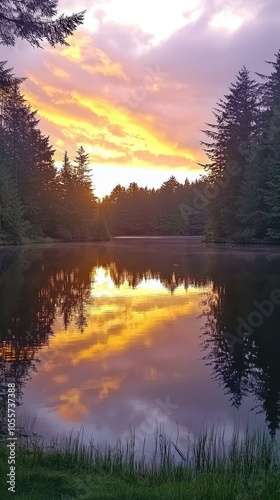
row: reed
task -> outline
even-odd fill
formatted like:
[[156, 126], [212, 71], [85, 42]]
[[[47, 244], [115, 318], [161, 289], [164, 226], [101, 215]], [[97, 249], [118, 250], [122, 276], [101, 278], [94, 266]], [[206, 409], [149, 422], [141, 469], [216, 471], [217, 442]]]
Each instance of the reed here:
[[[157, 428], [154, 435], [154, 445], [152, 453], [147, 454], [145, 439], [140, 450], [135, 451], [135, 433], [134, 429], [124, 445], [119, 439], [113, 447], [107, 443], [101, 446], [96, 444], [93, 437], [86, 436], [82, 428], [78, 434], [71, 433], [58, 436], [47, 442], [33, 432], [27, 432], [21, 435], [17, 450], [17, 492], [25, 499], [52, 498], [69, 499], [120, 498], [155, 498], [226, 499], [242, 498], [247, 499], [280, 499], [280, 467], [279, 444], [264, 431], [251, 432], [248, 428], [242, 435], [237, 428], [230, 439], [225, 439], [225, 433], [209, 427], [203, 430], [185, 449], [180, 448], [178, 439], [174, 442], [165, 433], [163, 428]], [[3, 443], [0, 447], [1, 467], [1, 478], [5, 470], [5, 458], [7, 452]]]

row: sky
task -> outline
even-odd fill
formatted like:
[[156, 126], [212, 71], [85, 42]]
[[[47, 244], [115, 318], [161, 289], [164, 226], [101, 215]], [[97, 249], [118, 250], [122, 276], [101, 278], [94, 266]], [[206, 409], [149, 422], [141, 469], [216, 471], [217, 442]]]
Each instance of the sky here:
[[134, 181], [141, 186], [158, 187], [173, 174], [181, 183], [187, 178], [191, 181], [200, 177], [204, 170], [198, 165], [205, 160], [200, 141], [204, 139], [202, 131], [206, 122], [212, 122], [212, 110], [218, 100], [223, 97], [238, 71], [244, 64], [253, 72], [269, 73], [270, 69], [265, 61], [274, 59], [274, 55], [280, 48], [279, 26], [280, 4], [278, 0], [161, 0], [142, 0], [138, 2], [127, 0], [59, 0], [59, 12], [72, 13], [86, 9], [85, 22], [68, 40], [70, 46], [53, 48], [44, 44], [44, 50], [31, 48], [26, 41], [18, 41], [15, 47], [0, 47], [0, 60], [7, 60], [17, 76], [27, 77], [22, 89], [31, 106], [38, 110], [41, 131], [48, 135], [56, 151], [55, 158], [58, 168], [65, 150], [73, 157], [78, 147], [82, 144], [90, 156], [95, 193], [99, 198], [109, 193], [117, 183], [127, 186]]

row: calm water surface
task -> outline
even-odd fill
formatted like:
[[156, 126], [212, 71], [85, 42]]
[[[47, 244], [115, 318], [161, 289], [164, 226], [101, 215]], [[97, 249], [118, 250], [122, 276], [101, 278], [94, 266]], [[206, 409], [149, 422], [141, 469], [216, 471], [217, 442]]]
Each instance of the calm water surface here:
[[[117, 438], [125, 439], [131, 428], [135, 428], [137, 443], [141, 442], [145, 434], [152, 436], [156, 426], [164, 424], [165, 431], [172, 436], [178, 431], [193, 437], [205, 423], [220, 426], [230, 434], [237, 420], [242, 431], [249, 421], [250, 428], [266, 427], [272, 434], [277, 432], [280, 422], [280, 305], [273, 305], [273, 311], [259, 317], [250, 313], [257, 310], [254, 301], [261, 303], [280, 287], [280, 248], [205, 247], [198, 238], [122, 238], [109, 243], [42, 246], [0, 250], [0, 309], [1, 369], [3, 380], [16, 382], [18, 390], [18, 414], [32, 419], [37, 415], [36, 430], [46, 437], [83, 426], [87, 436], [93, 435], [96, 442], [116, 442]], [[245, 320], [250, 316], [257, 324], [242, 342], [233, 342], [241, 318]]]

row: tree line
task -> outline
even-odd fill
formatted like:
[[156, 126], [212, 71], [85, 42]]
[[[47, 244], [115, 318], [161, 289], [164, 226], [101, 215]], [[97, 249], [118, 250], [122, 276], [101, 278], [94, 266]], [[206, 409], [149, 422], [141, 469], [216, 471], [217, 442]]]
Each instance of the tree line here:
[[231, 85], [227, 94], [218, 102], [214, 111], [215, 123], [208, 125], [208, 129], [204, 131], [207, 138], [203, 145], [210, 162], [204, 166], [207, 176], [207, 187], [209, 195], [206, 211], [206, 240], [211, 241], [225, 241], [250, 242], [254, 241], [279, 242], [280, 238], [280, 50], [276, 55], [276, 61], [267, 63], [273, 68], [270, 76], [257, 73], [258, 81], [251, 77], [247, 68], [243, 67], [239, 72], [235, 82]]
[[109, 195], [105, 196], [100, 205], [100, 209], [103, 217], [112, 236], [119, 236], [132, 235], [136, 236], [145, 235], [157, 235], [161, 236], [184, 235], [198, 235], [202, 234], [205, 223], [205, 218], [203, 210], [194, 214], [186, 225], [184, 209], [185, 203], [192, 205], [195, 198], [203, 186], [203, 182], [197, 181], [191, 185], [187, 178], [183, 184], [179, 183], [173, 175], [158, 189], [151, 189], [139, 187], [137, 183], [133, 182], [126, 188], [118, 184]]
[[[4, 61], [0, 63], [0, 244], [17, 244], [52, 239], [68, 241], [87, 241], [106, 238], [105, 227], [101, 221], [97, 203], [89, 173], [89, 157], [81, 145], [72, 162], [65, 152], [61, 169], [56, 169], [54, 161], [54, 151], [48, 137], [44, 136], [38, 126], [39, 121], [35, 112], [26, 101], [20, 90], [20, 85], [25, 79], [15, 77]], [[0, 45], [14, 46], [17, 38], [27, 40], [33, 47], [40, 47], [40, 42], [47, 42], [53, 47], [59, 44], [68, 45], [67, 38], [83, 23], [85, 11], [70, 15], [61, 14], [57, 16], [57, 0], [14, 0], [11, 5], [10, 0], [2, 0], [0, 8]]]
[[250, 73], [245, 66], [241, 68], [234, 83], [230, 85], [228, 92], [217, 104], [213, 111], [215, 122], [207, 125], [207, 129], [203, 131], [206, 137], [201, 143], [208, 158], [208, 163], [200, 164], [204, 169], [204, 174], [200, 180], [190, 184], [187, 179], [183, 186], [173, 176], [157, 190], [140, 189], [134, 182], [126, 189], [119, 184], [103, 201], [101, 206], [112, 232], [118, 235], [204, 235], [207, 242], [280, 242], [280, 51], [278, 51], [275, 62], [269, 62], [273, 72], [269, 75], [257, 74], [258, 80], [251, 78]]
[[[24, 79], [15, 77], [4, 62], [0, 62], [0, 244], [14, 244], [51, 239], [66, 241], [90, 241], [106, 239], [118, 235], [204, 235], [207, 242], [280, 242], [280, 55], [279, 51], [274, 62], [269, 62], [272, 69], [270, 76], [256, 73], [257, 79], [252, 78], [246, 67], [242, 67], [226, 95], [219, 100], [213, 111], [214, 123], [207, 124], [206, 139], [201, 143], [209, 161], [204, 166], [204, 174], [201, 179], [191, 184], [187, 179], [183, 185], [172, 176], [158, 189], [143, 188], [132, 182], [127, 189], [119, 184], [101, 202], [96, 198], [89, 171], [89, 157], [82, 146], [78, 146], [75, 158], [71, 161], [65, 152], [61, 168], [57, 169], [54, 162], [54, 150], [49, 140], [38, 127], [39, 121], [35, 112], [26, 101], [20, 90], [20, 85]], [[84, 11], [67, 17], [63, 14], [57, 17], [57, 0], [15, 0], [11, 11], [9, 0], [3, 0], [0, 7], [0, 45], [14, 45], [17, 38], [26, 39], [32, 46], [39, 47], [41, 42], [47, 41], [50, 45], [67, 44], [66, 38], [84, 21]]]
[[4, 244], [17, 244], [33, 241], [44, 241], [47, 237], [67, 241], [79, 241], [101, 239], [105, 237], [89, 172], [89, 157], [82, 146], [79, 147], [73, 162], [65, 152], [61, 169], [56, 169], [54, 161], [54, 150], [49, 141], [49, 137], [44, 136], [38, 126], [39, 121], [36, 115], [24, 98], [20, 91], [21, 79], [15, 77], [5, 63], [0, 63], [0, 242]]

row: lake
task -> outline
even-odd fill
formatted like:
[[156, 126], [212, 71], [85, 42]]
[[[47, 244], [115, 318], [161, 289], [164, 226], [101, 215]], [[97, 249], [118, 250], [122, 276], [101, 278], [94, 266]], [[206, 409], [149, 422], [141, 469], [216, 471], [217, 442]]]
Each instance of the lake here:
[[36, 420], [35, 430], [47, 438], [65, 431], [84, 429], [85, 440], [93, 436], [96, 443], [115, 443], [118, 437], [124, 443], [133, 427], [137, 446], [141, 445], [145, 436], [151, 439], [157, 426], [163, 426], [166, 433], [173, 437], [180, 431], [182, 449], [205, 425], [214, 425], [230, 436], [237, 421], [241, 433], [248, 425], [253, 429], [265, 427], [273, 436], [277, 433], [280, 423], [280, 247], [258, 247], [206, 246], [196, 237], [166, 238], [119, 238], [107, 243], [41, 245], [18, 248], [1, 248], [0, 253], [0, 319], [2, 380], [17, 384], [18, 417]]

